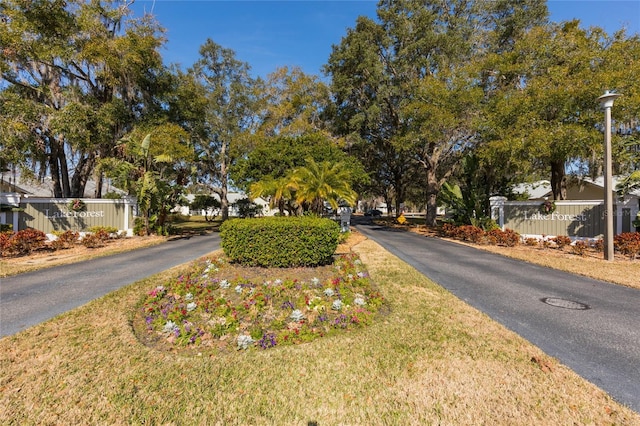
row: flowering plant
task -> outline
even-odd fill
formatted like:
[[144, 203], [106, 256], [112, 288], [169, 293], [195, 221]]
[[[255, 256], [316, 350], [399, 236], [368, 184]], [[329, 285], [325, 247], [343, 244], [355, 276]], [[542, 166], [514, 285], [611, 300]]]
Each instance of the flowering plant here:
[[[137, 334], [164, 347], [200, 348], [213, 347], [231, 350], [267, 349], [279, 346], [308, 342], [318, 338], [371, 324], [385, 301], [373, 284], [363, 265], [355, 255], [341, 255], [332, 265], [320, 269], [322, 274], [309, 279], [274, 279], [239, 278], [235, 265], [228, 265], [222, 257], [194, 263], [191, 272], [170, 281], [154, 285], [143, 299], [134, 321]], [[317, 270], [312, 269], [308, 273], [316, 274]]]
[[68, 208], [71, 210], [76, 211], [83, 211], [86, 207], [84, 202], [82, 200], [78, 199], [73, 199], [75, 200], [71, 200], [68, 204]]
[[540, 212], [543, 214], [548, 214], [553, 213], [556, 209], [556, 207], [555, 202], [547, 200], [546, 200], [541, 204], [540, 208]]

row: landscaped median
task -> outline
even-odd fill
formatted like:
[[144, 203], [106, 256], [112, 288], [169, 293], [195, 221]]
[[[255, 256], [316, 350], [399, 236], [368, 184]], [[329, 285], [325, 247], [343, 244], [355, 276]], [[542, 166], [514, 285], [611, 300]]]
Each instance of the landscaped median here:
[[241, 425], [251, 424], [304, 425], [315, 422], [320, 425], [487, 424], [531, 425], [564, 424], [640, 424], [640, 416], [614, 402], [604, 393], [511, 332], [460, 301], [373, 242], [356, 234], [357, 244], [350, 244], [391, 309], [367, 326], [325, 336], [306, 343], [251, 350], [209, 351], [157, 350], [138, 341], [131, 323], [150, 289], [193, 270], [189, 264], [129, 286], [57, 318], [0, 341], [0, 424], [208, 424]]

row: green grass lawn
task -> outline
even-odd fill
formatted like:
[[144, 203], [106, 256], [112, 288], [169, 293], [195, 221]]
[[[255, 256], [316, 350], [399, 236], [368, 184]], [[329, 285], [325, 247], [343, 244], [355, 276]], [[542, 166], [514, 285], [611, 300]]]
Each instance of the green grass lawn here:
[[171, 225], [176, 229], [178, 234], [187, 233], [203, 233], [215, 231], [218, 231], [222, 221], [218, 216], [212, 220], [207, 221], [204, 216], [184, 216], [180, 215], [178, 216], [172, 216]]
[[603, 392], [522, 339], [459, 300], [368, 239], [353, 246], [390, 306], [390, 312], [372, 325], [300, 345], [218, 354], [154, 350], [137, 340], [131, 324], [136, 309], [147, 292], [167, 278], [190, 270], [186, 265], [126, 287], [61, 316], [0, 341], [0, 424], [31, 425], [56, 424], [322, 425], [457, 425], [640, 424], [640, 415], [616, 403]]

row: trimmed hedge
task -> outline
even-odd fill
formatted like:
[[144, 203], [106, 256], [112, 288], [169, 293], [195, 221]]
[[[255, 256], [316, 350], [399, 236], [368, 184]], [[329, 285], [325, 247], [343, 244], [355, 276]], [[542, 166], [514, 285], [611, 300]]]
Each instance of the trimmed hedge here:
[[308, 217], [268, 217], [251, 219], [231, 219], [224, 222], [220, 229], [223, 250], [230, 261], [247, 266], [280, 267], [314, 266], [331, 263], [333, 255], [337, 247], [340, 234], [339, 224], [329, 219]]

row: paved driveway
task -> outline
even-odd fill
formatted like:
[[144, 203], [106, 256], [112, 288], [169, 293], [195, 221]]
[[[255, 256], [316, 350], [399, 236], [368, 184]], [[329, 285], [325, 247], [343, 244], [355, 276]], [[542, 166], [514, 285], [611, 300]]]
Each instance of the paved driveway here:
[[155, 246], [69, 265], [60, 266], [0, 279], [0, 337], [10, 335], [82, 305], [90, 301], [129, 284], [202, 256], [219, 248], [220, 244], [219, 234], [177, 239]]
[[363, 223], [355, 226], [358, 230], [466, 302], [517, 333], [610, 394], [616, 400], [640, 412], [640, 290], [610, 284], [526, 263], [458, 244]]

